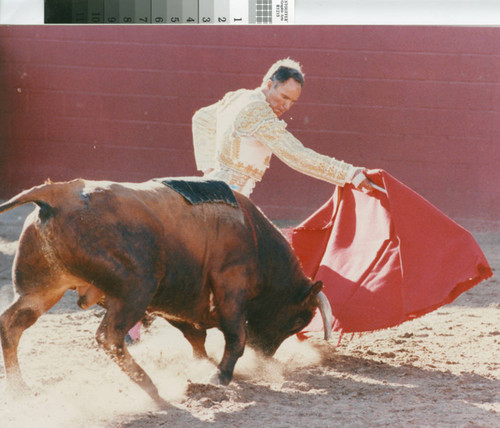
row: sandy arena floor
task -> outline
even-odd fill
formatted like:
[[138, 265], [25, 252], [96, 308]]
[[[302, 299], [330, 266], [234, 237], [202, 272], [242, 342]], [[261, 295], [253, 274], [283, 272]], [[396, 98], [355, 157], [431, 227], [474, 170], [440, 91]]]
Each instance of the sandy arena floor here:
[[[5, 427], [142, 427], [353, 427], [500, 427], [500, 290], [497, 278], [500, 264], [500, 232], [482, 231], [474, 234], [486, 255], [496, 276], [459, 297], [455, 302], [421, 318], [395, 328], [354, 337], [347, 337], [337, 346], [338, 334], [327, 344], [319, 336], [302, 343], [293, 338], [286, 341], [272, 360], [261, 360], [249, 348], [237, 364], [233, 382], [227, 387], [215, 387], [206, 383], [215, 367], [211, 362], [194, 360], [188, 343], [177, 330], [160, 320], [155, 321], [140, 343], [131, 348], [131, 353], [150, 375], [172, 407], [169, 411], [158, 411], [149, 398], [118, 369], [96, 345], [94, 334], [104, 311], [97, 307], [83, 312], [76, 305], [76, 293], [68, 292], [61, 302], [25, 333], [21, 341], [19, 356], [25, 379], [34, 392], [21, 401], [10, 401], [4, 392], [5, 384], [3, 361], [0, 361], [0, 426]], [[32, 210], [32, 206], [24, 206], [0, 216], [0, 311], [10, 304], [13, 296], [10, 280], [10, 271], [18, 237], [26, 214]], [[209, 333], [207, 348], [210, 355], [219, 361], [223, 344], [222, 334], [215, 330]]]

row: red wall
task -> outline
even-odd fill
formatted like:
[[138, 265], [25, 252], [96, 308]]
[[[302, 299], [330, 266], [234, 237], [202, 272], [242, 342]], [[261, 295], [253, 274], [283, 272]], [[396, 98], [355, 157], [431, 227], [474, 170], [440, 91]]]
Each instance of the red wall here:
[[[271, 62], [288, 55], [302, 62], [307, 77], [303, 95], [287, 116], [288, 128], [307, 146], [357, 165], [385, 169], [460, 222], [498, 222], [500, 218], [499, 127], [500, 93], [500, 28], [440, 27], [279, 26], [184, 27], [144, 26], [0, 26], [0, 197], [5, 198], [46, 179], [63, 180], [79, 177], [139, 182], [154, 177], [196, 174], [191, 143], [190, 118], [196, 109], [220, 99], [227, 90], [257, 87]], [[297, 173], [274, 158], [270, 170], [252, 197], [272, 218], [304, 219], [331, 195], [331, 186]]]

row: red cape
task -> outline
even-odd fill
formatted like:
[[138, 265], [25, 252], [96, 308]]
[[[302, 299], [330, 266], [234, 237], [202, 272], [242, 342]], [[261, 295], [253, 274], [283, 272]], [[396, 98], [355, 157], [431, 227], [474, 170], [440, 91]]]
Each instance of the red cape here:
[[[385, 172], [377, 170], [369, 173], [370, 180], [386, 189], [387, 195], [378, 191], [374, 194], [365, 194], [349, 185], [337, 189], [331, 199], [315, 213], [292, 231], [291, 241], [295, 252], [299, 258], [307, 275], [324, 283], [324, 292], [330, 301], [334, 317], [333, 330], [344, 332], [362, 332], [392, 327], [425, 314], [451, 302], [464, 292], [493, 274], [483, 253], [472, 235], [441, 212], [420, 196]], [[322, 329], [321, 320], [316, 317], [304, 331], [316, 331]]]

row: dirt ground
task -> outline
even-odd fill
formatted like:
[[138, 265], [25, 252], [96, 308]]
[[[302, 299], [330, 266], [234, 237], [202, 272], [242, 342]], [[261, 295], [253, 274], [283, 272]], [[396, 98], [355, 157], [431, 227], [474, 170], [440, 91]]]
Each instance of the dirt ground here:
[[[70, 291], [56, 306], [25, 333], [21, 341], [19, 356], [24, 377], [34, 392], [20, 401], [12, 401], [5, 393], [4, 360], [0, 361], [0, 427], [145, 427], [404, 427], [500, 427], [500, 297], [498, 277], [500, 262], [500, 232], [483, 230], [473, 232], [497, 275], [459, 297], [455, 302], [421, 318], [392, 329], [344, 338], [338, 346], [336, 333], [328, 344], [318, 336], [303, 343], [291, 337], [281, 347], [273, 359], [262, 360], [248, 348], [236, 367], [234, 381], [227, 387], [210, 386], [207, 382], [214, 369], [214, 363], [195, 360], [191, 355], [191, 348], [179, 332], [165, 322], [158, 319], [130, 351], [150, 375], [162, 394], [171, 404], [171, 409], [159, 411], [148, 397], [120, 371], [96, 345], [94, 334], [104, 311], [97, 307], [82, 312], [76, 305], [76, 294]], [[0, 216], [0, 312], [13, 300], [10, 272], [18, 237], [25, 217], [32, 207], [24, 206]], [[215, 330], [209, 332], [207, 347], [210, 356], [219, 361], [223, 344], [222, 334]]]

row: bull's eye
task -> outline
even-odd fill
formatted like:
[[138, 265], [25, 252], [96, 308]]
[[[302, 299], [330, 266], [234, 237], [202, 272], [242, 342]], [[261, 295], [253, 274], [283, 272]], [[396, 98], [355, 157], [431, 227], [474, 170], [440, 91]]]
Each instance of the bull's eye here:
[[293, 325], [292, 330], [300, 330], [305, 326], [305, 322], [303, 318], [299, 317], [300, 318], [296, 318]]
[[299, 331], [307, 325], [309, 321], [312, 317], [310, 312], [308, 311], [303, 311], [297, 314], [296, 314], [294, 319], [289, 322], [291, 334], [292, 334]]

